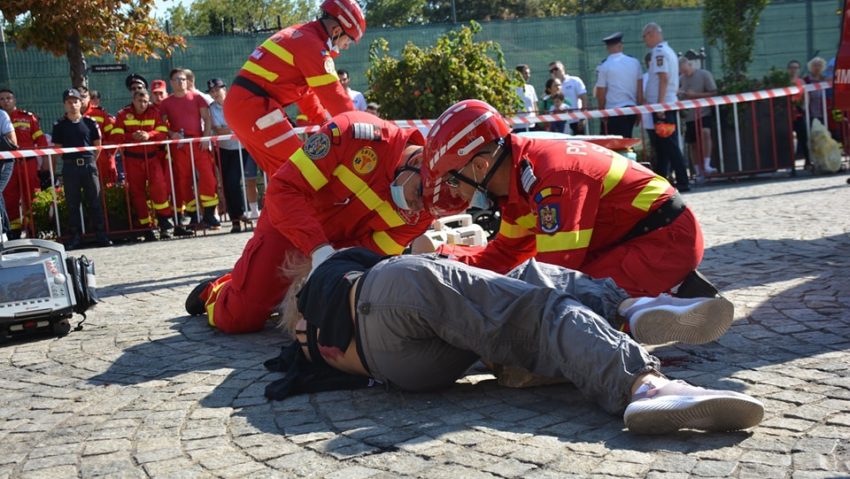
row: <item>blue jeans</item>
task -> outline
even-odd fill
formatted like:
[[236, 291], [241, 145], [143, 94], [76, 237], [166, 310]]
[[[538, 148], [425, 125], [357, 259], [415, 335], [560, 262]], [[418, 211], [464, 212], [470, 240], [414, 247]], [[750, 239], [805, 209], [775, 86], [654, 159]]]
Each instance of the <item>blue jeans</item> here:
[[5, 188], [11, 179], [14, 167], [14, 161], [0, 161], [0, 233], [8, 233], [10, 230], [10, 226], [8, 214], [6, 210], [2, 194]]

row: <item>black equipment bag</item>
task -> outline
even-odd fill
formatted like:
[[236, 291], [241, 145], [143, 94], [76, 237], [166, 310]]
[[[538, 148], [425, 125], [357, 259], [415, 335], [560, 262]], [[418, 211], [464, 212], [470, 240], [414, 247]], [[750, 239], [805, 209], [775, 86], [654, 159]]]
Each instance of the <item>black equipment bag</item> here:
[[96, 290], [95, 277], [95, 268], [94, 261], [88, 259], [85, 255], [78, 257], [67, 256], [66, 261], [66, 267], [76, 301], [74, 308], [74, 312], [80, 314], [85, 318], [85, 312], [91, 307], [97, 304], [99, 300]]

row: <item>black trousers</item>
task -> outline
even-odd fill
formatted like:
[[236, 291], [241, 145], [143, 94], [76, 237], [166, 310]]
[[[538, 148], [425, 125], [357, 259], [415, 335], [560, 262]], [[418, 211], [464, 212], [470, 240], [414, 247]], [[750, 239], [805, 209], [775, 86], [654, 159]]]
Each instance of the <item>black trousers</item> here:
[[242, 172], [240, 166], [240, 161], [239, 150], [222, 149], [220, 151], [222, 181], [227, 211], [231, 221], [235, 221], [244, 215], [244, 195], [242, 187]]
[[101, 234], [105, 232], [105, 224], [101, 198], [101, 190], [97, 168], [93, 159], [87, 159], [84, 165], [77, 165], [76, 160], [69, 160], [64, 162], [62, 172], [64, 189], [69, 220], [70, 234], [75, 235], [81, 234], [82, 228], [82, 218], [80, 214], [80, 205], [84, 194], [86, 200], [87, 208], [84, 212], [84, 217], [89, 218], [95, 232]]
[[606, 134], [611, 135], [619, 135], [625, 138], [633, 138], [633, 129], [635, 125], [635, 115], [627, 115], [621, 116], [611, 117], [607, 119], [607, 130]]
[[[675, 173], [676, 179], [675, 183], [678, 189], [683, 190], [689, 190], [689, 182], [688, 173], [683, 156], [678, 144], [678, 132], [676, 129], [670, 136], [663, 138], [657, 135], [654, 130], [648, 130], [650, 136], [650, 140], [656, 157], [655, 172], [664, 178], [669, 178], [671, 167]], [[665, 118], [664, 122], [676, 125], [676, 111], [669, 111], [664, 113]], [[655, 123], [659, 122], [656, 116]]]

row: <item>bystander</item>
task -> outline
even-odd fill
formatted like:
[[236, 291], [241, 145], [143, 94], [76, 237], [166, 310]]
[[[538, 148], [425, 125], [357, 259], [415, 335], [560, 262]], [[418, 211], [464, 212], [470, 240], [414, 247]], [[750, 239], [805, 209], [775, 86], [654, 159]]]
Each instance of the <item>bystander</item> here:
[[[603, 39], [609, 55], [597, 68], [597, 82], [595, 87], [598, 109], [629, 107], [642, 103], [643, 97], [643, 88], [642, 69], [638, 60], [623, 53], [623, 33], [617, 32]], [[603, 133], [613, 135], [619, 135], [625, 138], [632, 138], [636, 119], [636, 114], [608, 117], [603, 123]]]
[[[704, 181], [705, 176], [716, 173], [716, 169], [710, 166], [713, 148], [712, 131], [713, 108], [686, 109], [684, 113], [686, 124], [685, 141], [688, 146], [690, 160], [693, 165], [697, 183]], [[678, 97], [683, 100], [692, 100], [710, 97], [717, 94], [718, 88], [712, 75], [709, 71], [696, 67], [693, 61], [681, 56], [678, 63], [680, 72]]]
[[[562, 62], [558, 61], [554, 61], [549, 64], [550, 75], [555, 78], [561, 81], [561, 88], [568, 110], [587, 110], [587, 91], [584, 83], [579, 77], [568, 75]], [[582, 120], [569, 120], [568, 122], [571, 133], [575, 135], [585, 134], [585, 128], [586, 122], [583, 118]]]

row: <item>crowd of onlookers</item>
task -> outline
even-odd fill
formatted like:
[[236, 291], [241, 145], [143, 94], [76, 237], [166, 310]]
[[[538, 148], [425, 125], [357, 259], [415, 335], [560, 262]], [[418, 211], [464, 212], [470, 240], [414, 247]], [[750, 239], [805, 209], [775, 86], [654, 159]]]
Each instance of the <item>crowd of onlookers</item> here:
[[[118, 185], [124, 186], [131, 208], [130, 228], [146, 240], [189, 235], [200, 228], [219, 229], [224, 213], [231, 219], [231, 232], [239, 232], [259, 216], [263, 173], [237, 139], [208, 142], [199, 140], [163, 146], [142, 145], [0, 162], [0, 207], [4, 238], [34, 237], [39, 234], [28, 217], [35, 191], [60, 185], [67, 206], [66, 247], [79, 247], [84, 233], [94, 231], [97, 244], [110, 245], [103, 208], [103, 189]], [[99, 91], [80, 86], [63, 92], [64, 115], [48, 129], [43, 129], [37, 116], [19, 107], [13, 90], [0, 87], [0, 149], [82, 146], [86, 147], [205, 137], [231, 134], [222, 109], [228, 86], [220, 77], [207, 80], [205, 92], [198, 89], [192, 70], [174, 69], [167, 80], [148, 80], [135, 73], [125, 79], [129, 103], [113, 116], [101, 107]], [[516, 67], [525, 84], [516, 91], [523, 103], [521, 114], [539, 114], [589, 110], [593, 97], [599, 109], [703, 98], [719, 93], [712, 74], [695, 61], [675, 54], [663, 39], [661, 27], [651, 22], [643, 29], [643, 39], [649, 50], [642, 63], [623, 53], [623, 35], [618, 32], [603, 39], [609, 55], [597, 66], [595, 87], [590, 95], [582, 78], [570, 74], [562, 61], [551, 61], [541, 98], [530, 81], [532, 69], [524, 63]], [[718, 170], [712, 166], [713, 108], [678, 112], [685, 129], [688, 163], [678, 146], [676, 112], [613, 116], [602, 121], [600, 133], [633, 137], [636, 128], [643, 128], [650, 139], [656, 170], [664, 176], [673, 176], [680, 191], [688, 191], [691, 180], [699, 183]], [[801, 76], [802, 64], [794, 59], [786, 65], [792, 84], [814, 83], [830, 79], [829, 63], [817, 56], [807, 63], [808, 74]], [[586, 119], [566, 119], [552, 122], [527, 123], [517, 129], [545, 131], [577, 135], [590, 133]], [[798, 156], [809, 161], [806, 116], [801, 94], [794, 97], [794, 129]], [[368, 102], [361, 92], [351, 89], [349, 72], [341, 69], [336, 74], [357, 108], [379, 115], [379, 104]], [[823, 107], [823, 90], [809, 93], [808, 119], [829, 122]]]

